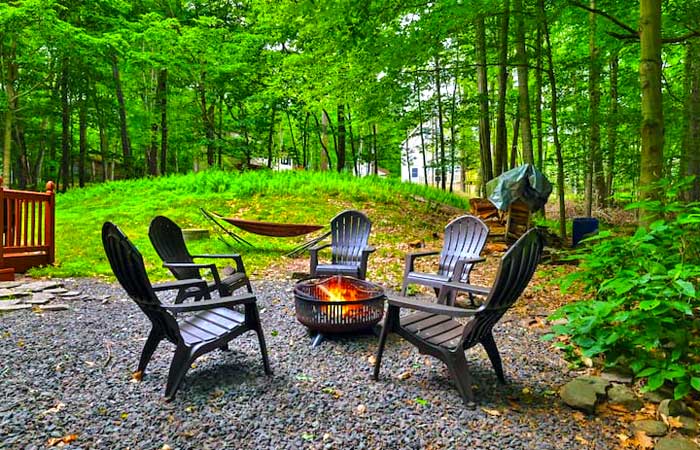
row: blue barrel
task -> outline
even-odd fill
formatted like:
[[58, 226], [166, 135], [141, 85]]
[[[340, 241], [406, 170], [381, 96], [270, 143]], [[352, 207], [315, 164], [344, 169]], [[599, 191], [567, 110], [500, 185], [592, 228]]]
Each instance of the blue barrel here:
[[598, 219], [589, 217], [581, 217], [573, 219], [572, 240], [572, 245], [575, 247], [579, 242], [590, 234], [597, 233], [599, 224]]

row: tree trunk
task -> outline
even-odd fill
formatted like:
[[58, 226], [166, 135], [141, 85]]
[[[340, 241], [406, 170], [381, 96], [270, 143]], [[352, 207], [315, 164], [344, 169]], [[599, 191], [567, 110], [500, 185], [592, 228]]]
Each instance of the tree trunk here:
[[424, 183], [427, 187], [429, 183], [428, 177], [427, 166], [426, 147], [424, 138], [423, 127], [423, 116], [421, 94], [418, 82], [418, 78], [416, 75], [415, 85], [415, 89], [417, 96], [418, 103], [419, 121], [419, 131], [421, 146], [421, 150], [423, 166], [424, 178]]
[[517, 163], [518, 146], [519, 128], [521, 121], [518, 113], [517, 112], [514, 120], [513, 129], [513, 138], [511, 148], [509, 169], [515, 168]]
[[294, 134], [294, 130], [292, 125], [291, 118], [290, 114], [288, 109], [285, 109], [291, 141], [292, 143], [293, 158], [294, 166], [298, 166], [300, 161], [299, 160], [299, 155]]
[[87, 94], [82, 94], [80, 99], [79, 122], [79, 148], [78, 171], [78, 183], [81, 188], [85, 186], [86, 177], [85, 170], [85, 166], [87, 155]]
[[441, 187], [442, 190], [446, 190], [446, 159], [443, 120], [443, 110], [441, 90], [441, 70], [439, 56], [435, 56], [435, 79], [437, 99], [438, 117], [438, 129], [440, 149], [440, 159]]
[[373, 142], [373, 149], [374, 167], [373, 169], [374, 175], [378, 175], [378, 160], [379, 160], [378, 156], [377, 133], [377, 126], [375, 122], [372, 126]]
[[618, 73], [619, 69], [618, 60], [619, 56], [616, 49], [610, 57], [610, 107], [608, 125], [608, 152], [607, 179], [605, 184], [606, 188], [606, 195], [609, 197], [614, 193], [613, 184], [615, 168], [615, 161], [617, 142], [617, 126], [619, 121], [618, 114], [618, 108], [619, 104], [618, 97]]
[[351, 106], [347, 105], [347, 109], [348, 113], [347, 112], [349, 140], [351, 149], [351, 153], [353, 164], [353, 173], [355, 176], [359, 175], [358, 164], [357, 150], [356, 148], [355, 141], [352, 124], [352, 117], [350, 111], [350, 107]]
[[132, 157], [131, 146], [127, 126], [127, 121], [124, 97], [121, 83], [117, 57], [116, 55], [112, 55], [112, 71], [115, 84], [115, 89], [117, 98], [120, 123], [120, 131], [122, 151], [123, 156], [124, 174], [126, 178], [130, 178], [133, 176], [132, 167]]
[[546, 12], [544, 4], [544, 0], [538, 0], [539, 12], [539, 16], [546, 44], [546, 55], [548, 64], [547, 71], [550, 86], [551, 96], [551, 115], [553, 139], [556, 152], [557, 166], [557, 186], [559, 201], [559, 215], [560, 235], [563, 242], [566, 242], [566, 213], [565, 202], [564, 179], [564, 168], [562, 150], [558, 132], [558, 119], [557, 112], [558, 94], [554, 70], [548, 24]]
[[516, 19], [516, 53], [518, 82], [519, 104], [520, 131], [522, 142], [522, 158], [525, 163], [534, 164], [534, 153], [533, 155], [531, 120], [529, 100], [529, 78], [528, 61], [525, 38], [525, 13], [522, 0], [515, 0], [514, 7], [517, 11]]
[[[596, 14], [590, 12], [589, 57], [589, 95], [590, 101], [589, 122], [590, 130], [589, 153], [592, 161], [590, 165], [592, 180], [592, 202], [594, 198], [596, 206], [601, 207], [605, 205], [605, 198], [606, 193], [601, 142], [600, 123], [600, 74], [599, 51], [596, 41]], [[595, 0], [590, 1], [591, 8], [596, 9]]]
[[271, 112], [270, 123], [268, 133], [268, 140], [267, 151], [268, 155], [267, 160], [267, 167], [271, 169], [273, 160], [273, 140], [275, 120], [276, 112], [276, 108], [274, 103], [271, 108]]
[[11, 42], [8, 51], [0, 41], [0, 46], [3, 56], [7, 58], [7, 72], [2, 80], [4, 84], [5, 92], [7, 99], [7, 110], [5, 114], [3, 141], [3, 183], [6, 187], [11, 185], [12, 140], [12, 128], [15, 115], [15, 111], [14, 107], [17, 103], [17, 95], [14, 86], [18, 76], [18, 67], [15, 59], [16, 49], [16, 42], [14, 37], [11, 37]]
[[477, 87], [480, 111], [479, 126], [479, 132], [481, 179], [481, 187], [480, 191], [484, 194], [486, 187], [486, 183], [493, 178], [493, 165], [491, 155], [489, 98], [488, 93], [488, 74], [486, 62], [486, 51], [485, 30], [484, 15], [479, 15], [475, 21], [476, 31], [476, 37], [475, 41], [476, 51], [477, 77]]
[[167, 97], [168, 69], [162, 69], [158, 72], [157, 99], [160, 109], [161, 116], [160, 125], [161, 136], [160, 149], [160, 174], [164, 176], [167, 172], [168, 137]]
[[[640, 75], [642, 96], [641, 103], [642, 116], [641, 133], [641, 154], [639, 183], [643, 188], [640, 192], [640, 199], [645, 200], [653, 200], [659, 198], [661, 194], [659, 186], [652, 187], [663, 175], [664, 120], [662, 106], [663, 102], [661, 86], [661, 0], [640, 0], [640, 40], [641, 48]], [[652, 222], [657, 216], [651, 211], [640, 209], [640, 224], [644, 226]]]
[[304, 123], [302, 137], [302, 142], [303, 164], [304, 170], [308, 170], [309, 168], [308, 148], [309, 142], [308, 127], [310, 116], [310, 112], [307, 111]]
[[498, 102], [496, 122], [496, 136], [494, 176], [498, 176], [505, 170], [507, 163], [507, 142], [506, 99], [508, 79], [508, 35], [510, 11], [510, 0], [504, 0], [504, 10], [501, 19], [499, 33], [499, 48], [498, 97]]
[[535, 46], [535, 59], [536, 63], [535, 76], [535, 120], [537, 149], [536, 164], [537, 168], [541, 171], [543, 170], [544, 155], [543, 126], [542, 116], [543, 84], [543, 66], [542, 45], [543, 35], [542, 37], [541, 23], [538, 23], [537, 36]]
[[71, 154], [70, 137], [70, 113], [68, 93], [68, 62], [64, 59], [61, 75], [61, 94], [62, 126], [62, 145], [61, 176], [62, 182], [61, 192], [66, 192], [70, 179]]
[[338, 140], [336, 149], [337, 163], [337, 170], [339, 174], [345, 170], [346, 152], [346, 134], [345, 123], [344, 104], [337, 104], [337, 122], [338, 120], [337, 130]]
[[691, 201], [700, 201], [700, 42], [696, 39], [690, 39], [687, 44], [685, 61], [687, 90], [686, 105], [687, 126], [684, 141], [682, 161], [682, 174], [695, 177], [694, 181], [686, 193], [686, 200]]
[[213, 167], [215, 164], [215, 149], [214, 145], [215, 135], [215, 106], [213, 105], [208, 106], [206, 96], [206, 72], [202, 72], [199, 87], [198, 87], [200, 99], [200, 107], [202, 115], [202, 119], [206, 140], [206, 150], [208, 167]]

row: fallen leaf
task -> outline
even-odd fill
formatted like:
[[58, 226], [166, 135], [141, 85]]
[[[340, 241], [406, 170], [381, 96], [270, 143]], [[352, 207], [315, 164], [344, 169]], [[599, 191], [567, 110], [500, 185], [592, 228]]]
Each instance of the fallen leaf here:
[[581, 436], [579, 435], [576, 435], [574, 439], [582, 444], [587, 446], [589, 443], [590, 442]]
[[412, 375], [410, 371], [406, 371], [399, 374], [398, 377], [401, 380], [405, 380], [411, 377], [411, 375]]
[[642, 450], [652, 449], [654, 447], [654, 443], [652, 439], [648, 435], [642, 431], [638, 431], [634, 434], [633, 438], [628, 441], [631, 444]]
[[172, 447], [167, 444], [164, 444], [161, 448], [160, 450], [172, 450]]
[[585, 366], [590, 368], [593, 367], [593, 361], [592, 359], [588, 357], [582, 356], [581, 359], [582, 362]]
[[70, 434], [62, 437], [53, 438], [49, 438], [47, 442], [47, 446], [55, 446], [59, 444], [64, 445], [73, 442], [78, 439], [78, 434]]
[[372, 355], [367, 358], [367, 359], [370, 365], [374, 366], [376, 363], [376, 359], [375, 355]]
[[494, 409], [490, 409], [482, 407], [482, 411], [483, 411], [489, 415], [494, 416], [500, 416], [503, 414], [499, 411]]
[[366, 413], [367, 409], [366, 405], [362, 404], [359, 404], [355, 409], [358, 414], [362, 414]]
[[136, 383], [141, 381], [143, 377], [143, 371], [135, 371], [137, 372], [133, 372], [131, 376], [131, 380], [129, 380], [133, 383]]
[[672, 429], [677, 428], [682, 428], [684, 424], [680, 421], [678, 417], [671, 416], [667, 416], [665, 421], [669, 427], [670, 428]]
[[64, 403], [60, 402], [58, 402], [56, 406], [52, 408], [50, 408], [43, 412], [41, 413], [44, 415], [56, 413], [58, 412], [66, 406]]

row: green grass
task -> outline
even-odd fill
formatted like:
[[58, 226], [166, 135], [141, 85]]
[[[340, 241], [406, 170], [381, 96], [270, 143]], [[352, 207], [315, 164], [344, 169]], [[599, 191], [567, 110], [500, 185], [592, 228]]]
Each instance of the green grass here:
[[371, 177], [362, 179], [325, 172], [295, 172], [279, 173], [266, 171], [241, 173], [207, 171], [158, 178], [111, 182], [73, 190], [57, 196], [56, 229], [56, 264], [52, 267], [37, 268], [30, 271], [33, 276], [112, 276], [102, 249], [100, 234], [102, 223], [108, 220], [117, 223], [143, 253], [150, 275], [154, 280], [168, 278], [148, 240], [147, 232], [150, 221], [156, 215], [168, 216], [184, 228], [207, 228], [212, 230], [211, 239], [189, 243], [191, 253], [209, 252], [224, 253], [238, 252], [242, 254], [248, 271], [255, 278], [262, 278], [296, 269], [308, 269], [308, 255], [295, 262], [281, 256], [309, 237], [275, 238], [253, 235], [231, 228], [256, 246], [253, 250], [236, 244], [232, 250], [218, 239], [213, 227], [199, 211], [200, 206], [227, 216], [275, 222], [327, 224], [336, 213], [349, 208], [363, 210], [373, 222], [371, 242], [379, 250], [370, 258], [370, 273], [377, 279], [394, 279], [401, 274], [404, 254], [410, 250], [409, 241], [424, 240], [429, 244], [454, 214], [435, 207], [438, 202], [467, 210], [466, 198], [422, 186], [402, 183], [397, 180]]

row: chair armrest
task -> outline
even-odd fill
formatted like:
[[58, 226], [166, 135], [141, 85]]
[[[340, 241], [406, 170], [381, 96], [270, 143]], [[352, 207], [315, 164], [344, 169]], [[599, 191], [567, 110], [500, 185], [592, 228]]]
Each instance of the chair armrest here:
[[207, 269], [210, 271], [213, 278], [216, 286], [220, 286], [221, 280], [217, 268], [215, 264], [208, 264], [186, 263], [164, 263], [163, 266], [167, 268], [184, 268]]
[[206, 280], [198, 279], [184, 279], [178, 280], [165, 282], [152, 285], [152, 288], [155, 292], [192, 287], [196, 287], [201, 289], [206, 293], [208, 288]]
[[333, 244], [330, 243], [312, 247], [308, 250], [311, 252], [318, 251], [325, 248], [329, 247]]
[[486, 296], [490, 294], [491, 288], [473, 285], [456, 281], [451, 282], [447, 282], [442, 285], [441, 289], [455, 289], [455, 290], [468, 292], [473, 294]]
[[236, 264], [236, 271], [238, 272], [245, 273], [245, 269], [242, 258], [240, 254], [202, 254], [200, 255], [192, 255], [193, 258], [197, 258], [220, 259], [233, 259]]
[[188, 263], [172, 263], [164, 262], [162, 267], [169, 268], [186, 268], [203, 269], [216, 270], [215, 264], [210, 264]]
[[252, 294], [244, 294], [239, 296], [232, 296], [209, 300], [203, 300], [198, 302], [178, 304], [162, 304], [163, 308], [176, 313], [184, 312], [208, 310], [221, 307], [230, 307], [240, 305], [255, 303], [257, 298]]
[[414, 270], [414, 264], [416, 259], [421, 257], [437, 255], [441, 252], [440, 251], [434, 250], [425, 251], [412, 253], [407, 254], [405, 258], [405, 263], [406, 273], [413, 272]]
[[476, 309], [467, 309], [413, 299], [399, 296], [392, 294], [387, 294], [386, 297], [390, 306], [394, 306], [400, 308], [407, 308], [435, 314], [446, 315], [453, 317], [470, 317], [481, 311], [483, 307]]
[[[473, 264], [486, 261], [484, 257], [475, 256], [459, 259], [455, 264], [454, 269], [452, 273], [452, 276], [449, 281], [461, 281], [461, 276], [464, 271], [465, 266], [469, 264]], [[467, 273], [467, 282], [470, 281], [468, 277], [469, 273]]]
[[363, 250], [363, 252], [368, 254], [376, 251], [376, 248], [373, 246], [366, 246]]

